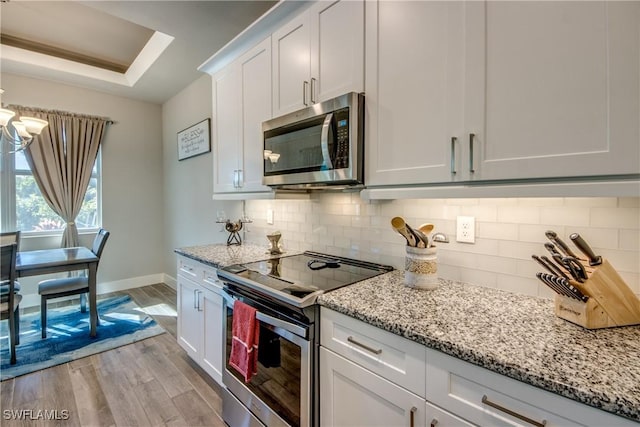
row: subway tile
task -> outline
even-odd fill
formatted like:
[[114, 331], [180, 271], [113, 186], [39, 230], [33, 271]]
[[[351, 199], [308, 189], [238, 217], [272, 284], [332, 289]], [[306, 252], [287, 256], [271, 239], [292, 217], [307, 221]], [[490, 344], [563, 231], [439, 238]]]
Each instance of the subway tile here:
[[509, 258], [530, 259], [532, 254], [538, 254], [545, 250], [538, 244], [525, 242], [503, 241], [498, 241], [498, 255]]
[[478, 200], [478, 205], [504, 206], [515, 206], [518, 202], [518, 198], [483, 198]]
[[518, 240], [519, 228], [517, 224], [513, 224], [489, 222], [478, 222], [476, 225], [476, 234], [478, 238], [489, 238], [499, 240]]
[[518, 239], [514, 239], [524, 242], [536, 243], [540, 244], [541, 249], [544, 243], [546, 243], [548, 240], [545, 235], [545, 231], [552, 230], [564, 239], [565, 232], [564, 227], [560, 227], [547, 225], [540, 225], [520, 224], [519, 227], [519, 232]]
[[618, 249], [622, 250], [640, 252], [640, 230], [629, 230], [621, 229], [618, 230], [619, 236], [619, 244]]
[[618, 199], [618, 207], [627, 208], [640, 208], [640, 197], [623, 197]]
[[626, 272], [622, 271], [624, 272], [619, 272], [620, 275], [625, 282], [634, 293], [640, 297], [640, 273], [634, 273]]
[[[618, 230], [613, 230], [608, 228], [586, 227], [569, 227], [568, 225], [566, 233], [563, 237], [569, 244], [571, 241], [569, 236], [573, 233], [578, 233], [594, 250], [609, 249], [623, 249], [619, 247], [619, 241]], [[576, 245], [570, 244], [572, 248]]]
[[497, 211], [497, 222], [502, 223], [514, 223], [535, 224], [540, 223], [540, 212], [539, 208], [524, 207], [518, 206], [498, 206]]
[[460, 281], [468, 283], [475, 285], [488, 287], [492, 288], [496, 288], [497, 282], [497, 275], [496, 273], [477, 270], [472, 269], [460, 268]]
[[610, 264], [619, 272], [640, 273], [640, 253], [633, 251], [607, 250], [603, 250], [598, 253], [610, 262]]
[[557, 198], [538, 198], [535, 197], [531, 198], [517, 198], [517, 206], [530, 207], [539, 207], [558, 206], [562, 206], [564, 202], [563, 198], [555, 197]]
[[351, 226], [357, 228], [367, 228], [371, 227], [371, 221], [370, 217], [362, 216], [352, 216], [351, 219]]
[[532, 296], [538, 296], [538, 286], [537, 279], [533, 279], [523, 278], [507, 274], [497, 274], [496, 279], [496, 288], [509, 292]]
[[489, 271], [499, 273], [508, 274], [512, 275], [516, 273], [516, 260], [508, 258], [496, 256], [476, 255], [476, 261], [478, 269], [484, 271]]
[[470, 269], [478, 269], [478, 255], [474, 254], [465, 253], [449, 251], [442, 250], [438, 255], [438, 263], [448, 264]]
[[591, 218], [590, 225], [596, 227], [618, 228], [635, 229], [640, 229], [640, 208], [590, 208]]
[[594, 197], [583, 198], [577, 197], [573, 198], [569, 197], [564, 199], [565, 206], [580, 207], [612, 207], [614, 208], [618, 206], [618, 198]]
[[565, 225], [568, 226], [586, 226], [590, 225], [590, 214], [591, 208], [571, 207], [542, 207], [540, 210], [540, 223]]
[[479, 204], [478, 199], [472, 198], [458, 198], [456, 199], [440, 199], [440, 202], [447, 205], [458, 206], [474, 206]]

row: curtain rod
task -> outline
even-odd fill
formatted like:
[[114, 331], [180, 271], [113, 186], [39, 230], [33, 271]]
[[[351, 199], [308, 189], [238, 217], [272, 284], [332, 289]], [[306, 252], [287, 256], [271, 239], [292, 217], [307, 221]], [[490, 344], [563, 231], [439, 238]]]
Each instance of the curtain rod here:
[[97, 116], [60, 110], [50, 110], [41, 108], [33, 107], [28, 107], [14, 104], [10, 104], [6, 108], [24, 111], [26, 111], [44, 114], [55, 114], [65, 116], [75, 117], [82, 118], [103, 120], [110, 125], [118, 123], [114, 121], [107, 117]]

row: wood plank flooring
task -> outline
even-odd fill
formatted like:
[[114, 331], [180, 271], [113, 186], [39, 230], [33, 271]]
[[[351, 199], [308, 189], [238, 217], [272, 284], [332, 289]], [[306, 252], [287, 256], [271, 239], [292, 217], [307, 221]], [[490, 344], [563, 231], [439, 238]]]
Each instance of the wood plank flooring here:
[[[177, 320], [175, 316], [153, 315], [154, 319], [165, 329], [167, 333], [115, 349], [6, 381], [0, 382], [0, 426], [162, 426], [209, 426], [222, 427], [220, 388], [206, 373], [193, 362], [176, 342]], [[176, 311], [176, 292], [163, 283], [122, 292], [132, 297], [140, 307], [150, 307], [164, 304]]]

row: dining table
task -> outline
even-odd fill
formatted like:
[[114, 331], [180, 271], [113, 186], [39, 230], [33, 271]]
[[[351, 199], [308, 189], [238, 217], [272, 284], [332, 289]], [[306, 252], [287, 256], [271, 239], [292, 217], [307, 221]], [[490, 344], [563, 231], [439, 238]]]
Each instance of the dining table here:
[[99, 258], [89, 249], [85, 247], [71, 247], [69, 248], [60, 248], [26, 251], [21, 251], [17, 253], [16, 262], [16, 273], [17, 277], [37, 276], [46, 274], [82, 270], [88, 270], [89, 297], [90, 319], [90, 336], [95, 337], [96, 333], [98, 313], [96, 304], [97, 296], [96, 281], [97, 269]]

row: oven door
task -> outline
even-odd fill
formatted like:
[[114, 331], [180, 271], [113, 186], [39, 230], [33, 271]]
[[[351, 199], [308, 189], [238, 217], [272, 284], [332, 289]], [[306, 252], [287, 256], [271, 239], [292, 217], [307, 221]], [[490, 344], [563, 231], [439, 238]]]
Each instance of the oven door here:
[[[254, 416], [267, 426], [309, 426], [311, 414], [311, 384], [312, 358], [311, 343], [308, 338], [311, 326], [290, 322], [271, 309], [246, 296], [235, 294], [225, 288], [223, 312], [223, 328], [226, 345], [224, 351], [225, 368], [223, 372], [223, 382], [232, 396], [223, 396], [223, 420], [231, 426], [248, 425]], [[259, 310], [256, 316], [260, 323], [260, 338], [258, 350], [258, 372], [249, 383], [245, 383], [244, 377], [229, 365], [232, 334], [233, 302], [237, 299]]]

